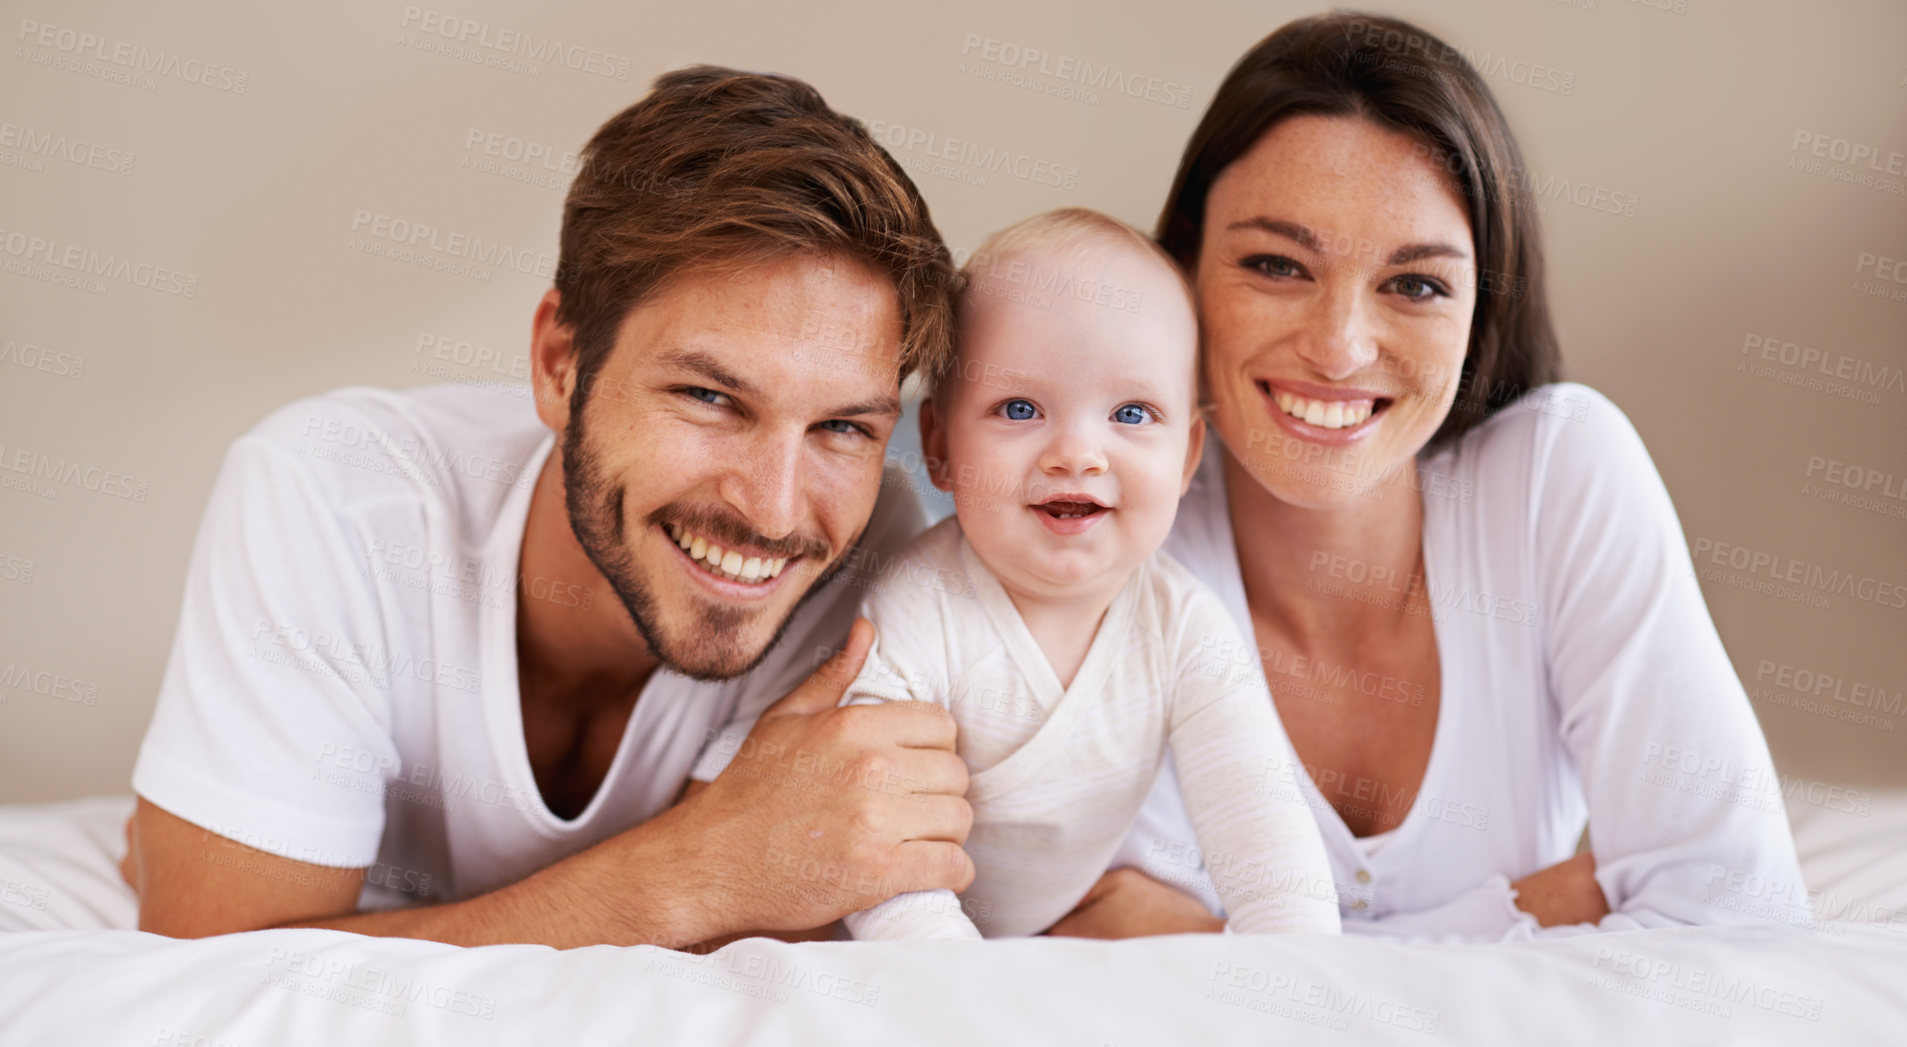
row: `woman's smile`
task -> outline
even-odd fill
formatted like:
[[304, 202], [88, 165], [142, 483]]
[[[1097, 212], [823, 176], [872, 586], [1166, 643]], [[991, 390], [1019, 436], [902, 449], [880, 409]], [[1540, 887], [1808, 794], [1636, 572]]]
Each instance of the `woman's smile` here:
[[1265, 401], [1274, 422], [1286, 432], [1301, 439], [1330, 446], [1343, 446], [1362, 440], [1374, 431], [1396, 398], [1363, 389], [1339, 389], [1286, 380], [1259, 378], [1253, 383]]

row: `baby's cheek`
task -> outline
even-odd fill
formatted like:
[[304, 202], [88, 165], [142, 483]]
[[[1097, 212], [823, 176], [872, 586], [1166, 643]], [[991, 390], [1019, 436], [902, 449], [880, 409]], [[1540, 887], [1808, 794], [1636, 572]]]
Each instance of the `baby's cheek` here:
[[[1156, 546], [1163, 543], [1172, 526], [1180, 496], [1180, 484], [1184, 463], [1184, 448], [1181, 444], [1177, 456], [1162, 456], [1158, 462], [1149, 464], [1137, 481], [1127, 486], [1127, 529], [1135, 542]], [[1149, 555], [1152, 549], [1141, 550], [1142, 555]]]
[[963, 501], [957, 501], [957, 512], [962, 530], [976, 549], [985, 552], [996, 550], [1009, 553], [1021, 545], [1010, 532], [1007, 504], [997, 498], [990, 498], [976, 494]]

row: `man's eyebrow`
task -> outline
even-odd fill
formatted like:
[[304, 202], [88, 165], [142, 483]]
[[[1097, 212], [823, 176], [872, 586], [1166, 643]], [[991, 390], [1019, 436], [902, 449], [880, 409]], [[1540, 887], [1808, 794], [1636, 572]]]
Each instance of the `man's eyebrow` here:
[[[678, 348], [663, 353], [658, 359], [663, 365], [679, 367], [696, 372], [712, 382], [744, 395], [756, 395], [757, 389], [753, 384], [730, 371], [711, 355], [698, 349]], [[827, 417], [853, 417], [871, 415], [898, 416], [902, 410], [898, 397], [885, 395], [836, 407], [821, 413]]]
[[882, 396], [871, 399], [836, 407], [823, 413], [828, 417], [852, 417], [868, 415], [879, 415], [898, 416], [902, 409], [899, 400], [892, 396]]
[[[1255, 217], [1234, 222], [1227, 226], [1227, 230], [1256, 229], [1286, 238], [1315, 253], [1322, 253], [1317, 236], [1310, 228], [1299, 223], [1262, 216]], [[1401, 246], [1392, 252], [1385, 264], [1391, 266], [1403, 265], [1426, 258], [1445, 257], [1463, 260], [1469, 258], [1469, 252], [1445, 243], [1425, 242]]]
[[730, 371], [711, 355], [698, 349], [676, 348], [663, 353], [659, 358], [660, 363], [693, 371], [715, 383], [746, 395], [752, 395], [757, 391], [751, 383]]

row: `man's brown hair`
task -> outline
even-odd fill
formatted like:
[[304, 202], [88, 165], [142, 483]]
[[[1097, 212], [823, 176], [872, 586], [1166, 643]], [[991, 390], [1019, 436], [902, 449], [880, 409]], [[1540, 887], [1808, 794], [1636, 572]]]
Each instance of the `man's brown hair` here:
[[814, 88], [796, 78], [699, 65], [661, 74], [648, 95], [605, 123], [588, 142], [565, 202], [555, 285], [560, 297], [556, 320], [574, 329], [579, 394], [607, 358], [626, 313], [680, 276], [732, 270], [797, 253], [851, 259], [886, 277], [896, 290], [902, 323], [901, 379], [919, 370], [931, 375], [943, 369], [951, 349], [953, 272], [950, 256], [915, 185], [888, 153], [872, 140], [861, 122], [832, 110]]

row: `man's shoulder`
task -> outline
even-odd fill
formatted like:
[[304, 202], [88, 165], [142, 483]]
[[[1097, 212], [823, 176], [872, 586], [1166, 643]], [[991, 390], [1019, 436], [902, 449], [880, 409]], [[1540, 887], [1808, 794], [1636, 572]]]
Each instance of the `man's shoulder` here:
[[817, 593], [811, 603], [820, 602], [824, 599], [853, 606], [884, 577], [892, 573], [904, 559], [916, 556], [919, 544], [941, 528], [929, 528], [927, 518], [909, 482], [909, 474], [893, 464], [884, 469], [881, 488], [868, 522], [855, 546], [844, 555], [840, 567], [826, 584], [827, 593]]
[[530, 398], [499, 387], [451, 384], [403, 390], [350, 386], [299, 399], [275, 409], [233, 444], [267, 447], [281, 458], [299, 462], [333, 505], [342, 508], [370, 499], [404, 495], [423, 502], [457, 500], [500, 501], [510, 488], [528, 486], [536, 479], [526, 467], [549, 433], [536, 415]]
[[[961, 533], [956, 518], [951, 515], [931, 524], [917, 505], [902, 504], [888, 508], [886, 519], [872, 520], [857, 547], [845, 557], [839, 577], [849, 586], [864, 589], [875, 586], [883, 579], [902, 569], [902, 564], [943, 566], [960, 564]], [[877, 509], [876, 518], [883, 514]]]
[[955, 516], [948, 516], [919, 532], [909, 541], [881, 555], [868, 554], [843, 581], [860, 595], [861, 614], [885, 630], [909, 625], [929, 632], [938, 630], [946, 619], [968, 613], [978, 613], [986, 566], [966, 541]]
[[889, 555], [895, 555], [911, 546], [928, 526], [928, 520], [914, 489], [914, 480], [910, 474], [897, 465], [891, 464], [884, 467], [881, 490], [860, 544], [865, 548], [874, 549]]

